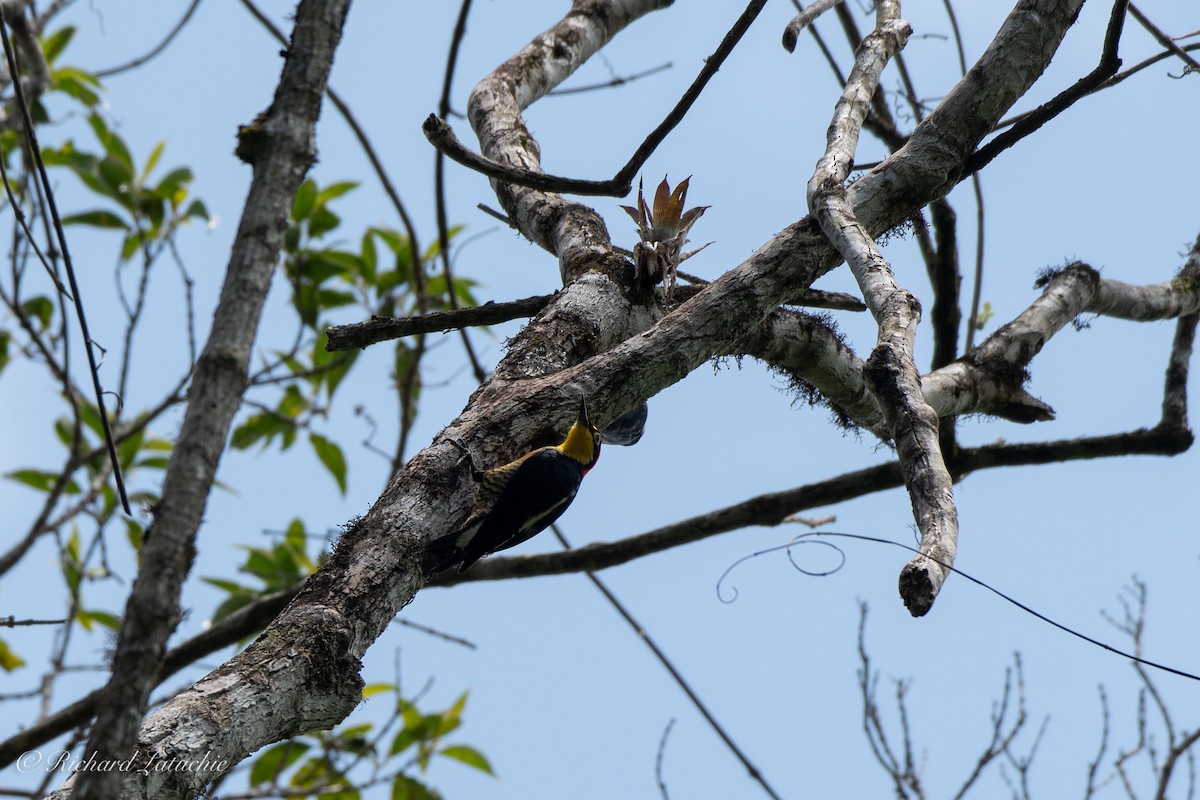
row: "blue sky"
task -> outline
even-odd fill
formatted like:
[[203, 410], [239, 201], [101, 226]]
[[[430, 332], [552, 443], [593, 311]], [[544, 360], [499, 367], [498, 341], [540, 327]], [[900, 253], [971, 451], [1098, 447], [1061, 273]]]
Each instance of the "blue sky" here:
[[[989, 714], [1015, 650], [1022, 652], [1029, 714], [1026, 747], [1048, 716], [1031, 780], [1041, 797], [1082, 793], [1086, 768], [1099, 743], [1098, 683], [1108, 687], [1115, 746], [1133, 746], [1136, 684], [1128, 662], [1066, 636], [954, 576], [928, 618], [912, 620], [896, 597], [895, 580], [907, 556], [897, 549], [847, 543], [845, 568], [826, 579], [801, 576], [779, 554], [742, 564], [730, 579], [741, 593], [735, 604], [719, 603], [715, 582], [732, 561], [800, 531], [753, 528], [656, 555], [602, 574], [782, 796], [882, 796], [892, 790], [864, 742], [855, 676], [858, 600], [869, 602], [868, 641], [888, 713], [892, 678], [911, 677], [910, 716], [931, 797], [954, 793], [989, 736]], [[396, 626], [368, 653], [367, 681], [391, 680], [397, 659], [410, 693], [433, 679], [426, 703], [439, 708], [471, 689], [462, 738], [492, 759], [499, 781], [447, 762], [428, 776], [449, 797], [515, 798], [657, 796], [654, 760], [663, 728], [675, 719], [662, 767], [672, 797], [753, 796], [757, 788], [634, 635], [581, 575], [423, 591], [401, 616], [474, 641], [473, 651]], [[983, 295], [1002, 324], [1031, 302], [1036, 270], [1078, 258], [1127, 283], [1170, 279], [1196, 234], [1196, 80], [1170, 80], [1181, 68], [1167, 62], [1075, 107], [985, 170], [987, 263]], [[1200, 455], [1133, 458], [976, 473], [955, 487], [962, 528], [958, 566], [1063, 623], [1122, 646], [1121, 637], [1099, 616], [1134, 572], [1151, 586], [1146, 656], [1197, 672], [1195, 498]], [[830, 427], [825, 412], [794, 404], [778, 380], [751, 361], [698, 371], [651, 400], [647, 435], [634, 449], [607, 448], [561, 524], [576, 544], [619, 538], [769, 491], [797, 486], [884, 461], [886, 449]], [[695, 242], [715, 241], [687, 269], [711, 278], [732, 267], [780, 228], [804, 215], [804, 185], [818, 157], [838, 87], [808, 36], [790, 56], [777, 43], [792, 6], [773, 1], [686, 119], [645, 167], [647, 181], [693, 175], [689, 201], [712, 206], [691, 234]], [[213, 231], [185, 231], [179, 245], [197, 282], [196, 307], [202, 335], [213, 306], [250, 172], [232, 156], [235, 131], [269, 103], [280, 65], [278, 48], [237, 3], [209, 0], [173, 46], [146, 68], [108, 80], [112, 118], [137, 154], [166, 139], [163, 165], [191, 164], [197, 191], [220, 221]], [[179, 635], [195, 633], [221, 597], [197, 578], [229, 574], [241, 558], [237, 544], [262, 545], [293, 516], [320, 532], [366, 511], [387, 478], [385, 461], [356, 445], [368, 432], [351, 407], [361, 402], [382, 425], [377, 441], [391, 443], [387, 352], [367, 354], [328, 429], [346, 444], [352, 482], [345, 498], [309, 453], [227, 452], [218, 477], [237, 491], [213, 493], [184, 602], [192, 610]], [[610, 177], [685, 88], [739, 11], [679, 3], [638, 23], [571, 79], [582, 85], [672, 62], [672, 69], [612, 91], [545, 99], [527, 113], [548, 173]], [[444, 55], [458, 4], [359, 4], [353, 8], [331, 81], [369, 132], [427, 243], [434, 240], [431, 151], [418, 126], [438, 102]], [[987, 419], [963, 423], [963, 442], [1038, 441], [1154, 425], [1172, 325], [1096, 319], [1086, 330], [1061, 332], [1033, 363], [1030, 391], [1056, 408], [1057, 420], [1029, 428]], [[474, 208], [495, 202], [485, 179], [453, 166], [449, 170], [450, 217], [476, 239], [457, 254], [456, 272], [478, 280], [480, 300], [518, 298], [556, 289], [556, 262]], [[69, 10], [82, 32], [65, 59], [97, 69], [150, 48], [183, 12], [180, 0], [129, 7], [95, 0]], [[462, 111], [472, 84], [562, 14], [561, 2], [478, 2], [461, 55], [453, 106]], [[375, 223], [399, 227], [342, 121], [327, 107], [318, 134], [317, 181], [362, 180], [338, 205], [350, 232]], [[136, 358], [132, 408], [152, 403], [180, 370], [179, 286], [165, 272], [154, 286], [158, 317]], [[5, 471], [32, 463], [54, 444], [43, 416], [55, 388], [13, 379], [0, 381]], [[922, 96], [936, 100], [958, 72], [940, 3], [903, 9], [916, 32], [905, 53]], [[413, 442], [423, 444], [458, 413], [473, 387], [454, 337], [444, 339], [435, 355]], [[1094, 67], [1109, 8], [1091, 4], [1021, 110], [1052, 95]], [[811, 512], [837, 515], [836, 529], [911, 542], [909, 502], [901, 490]], [[77, 247], [94, 334], [120, 329], [112, 280], [116, 241], [83, 239]], [[45, 542], [0, 585], [0, 608], [55, 613], [60, 595], [40, 587], [55, 553]], [[959, 8], [970, 63], [1007, 13], [1003, 3]], [[927, 279], [910, 241], [884, 248], [900, 281], [929, 303]], [[1194, 727], [1196, 685], [1166, 676], [1157, 679], [1183, 727]], [[288, 340], [284, 285], [276, 285], [260, 337], [263, 350]], [[0, 481], [0, 506], [17, 532], [33, 515], [33, 494]], [[1142, 9], [1169, 32], [1200, 28], [1179, 4], [1158, 0]], [[837, 322], [862, 357], [875, 340], [869, 317], [841, 313]], [[974, 204], [967, 186], [954, 191], [963, 251], [974, 248]], [[630, 246], [635, 234], [615, 199], [597, 200], [616, 241]], [[490, 365], [518, 327], [512, 323], [473, 338]], [[1158, 48], [1132, 20], [1123, 42], [1127, 65]], [[35, 654], [49, 633], [28, 629], [5, 637], [23, 653]], [[96, 587], [97, 605], [121, 608], [124, 588]], [[104, 637], [80, 635], [79, 661], [95, 659]], [[853, 280], [841, 269], [818, 285], [853, 292]], [[5, 692], [29, 687], [34, 675], [8, 675]], [[283, 27], [291, 3], [262, 4]], [[875, 160], [883, 149], [865, 137], [859, 160]], [[929, 339], [921, 336], [917, 363], [928, 364]], [[556, 548], [547, 534], [523, 552]], [[1004, 790], [995, 773], [979, 797]], [[828, 21], [820, 26], [831, 44], [842, 38]], [[353, 719], [383, 715], [368, 702]], [[63, 687], [95, 685], [86, 674]]]

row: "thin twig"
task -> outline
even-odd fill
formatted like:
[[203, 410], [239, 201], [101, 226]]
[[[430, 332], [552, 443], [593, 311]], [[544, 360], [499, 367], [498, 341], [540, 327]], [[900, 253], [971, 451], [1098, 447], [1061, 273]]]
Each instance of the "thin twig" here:
[[1002, 152], [1036, 131], [1042, 126], [1062, 113], [1080, 99], [1086, 96], [1113, 76], [1121, 65], [1118, 50], [1128, 0], [1115, 0], [1099, 63], [1095, 69], [1072, 86], [1038, 108], [1015, 124], [1008, 130], [997, 136], [966, 159], [963, 166], [963, 175], [970, 175], [982, 169]]
[[405, 619], [397, 618], [396, 622], [401, 625], [445, 641], [460, 645], [472, 650], [477, 650], [477, 645], [469, 640]]
[[471, 150], [460, 142], [450, 125], [435, 114], [430, 114], [422, 124], [422, 130], [429, 141], [438, 151], [461, 165], [494, 179], [543, 191], [588, 196], [602, 196], [625, 197], [632, 189], [632, 181], [622, 183], [614, 179], [597, 181], [564, 177], [508, 166], [487, 158]]
[[460, 142], [451, 127], [444, 119], [432, 114], [423, 122], [422, 129], [430, 143], [454, 161], [494, 179], [543, 191], [590, 196], [626, 197], [631, 191], [633, 178], [661, 143], [683, 118], [765, 5], [766, 0], [751, 0], [746, 9], [726, 35], [714, 53], [706, 59], [703, 68], [678, 103], [646, 138], [626, 164], [610, 180], [591, 180], [563, 177], [507, 166], [472, 151]]
[[[133, 516], [123, 479], [104, 400], [104, 392], [100, 379], [91, 336], [87, 325], [86, 316], [70, 253], [55, 199], [45, 167], [25, 94], [20, 80], [13, 80], [13, 86], [23, 122], [26, 142], [46, 197], [47, 204], [70, 287], [89, 365], [96, 404], [121, 505], [126, 514]], [[17, 77], [20, 73], [4, 16], [0, 13], [0, 34], [10, 74]]]
[[667, 62], [627, 76], [616, 76], [607, 81], [562, 89], [556, 89], [548, 92], [546, 96], [557, 96], [588, 92], [617, 87], [672, 68], [674, 64]]
[[[977, 172], [972, 177], [972, 186], [976, 208], [976, 240], [972, 296], [964, 348], [965, 353], [973, 348], [975, 334], [978, 327], [979, 310], [981, 305], [985, 247], [985, 209], [981, 181]], [[952, 32], [960, 69], [960, 74], [964, 76], [968, 70], [962, 36], [955, 11], [951, 0], [944, 0], [943, 4]]]
[[555, 295], [541, 295], [508, 302], [488, 301], [482, 305], [453, 311], [433, 312], [421, 317], [375, 317], [365, 322], [331, 326], [326, 330], [328, 351], [339, 351], [364, 348], [378, 342], [425, 333], [496, 324], [514, 319], [530, 317], [536, 314], [552, 300]]
[[1200, 63], [1187, 54], [1185, 50], [1177, 45], [1174, 40], [1162, 31], [1131, 2], [1128, 6], [1129, 13], [1161, 44], [1169, 51], [1187, 64], [1188, 72], [1200, 72]]
[[655, 767], [655, 772], [656, 780], [663, 800], [669, 800], [669, 796], [663, 773], [663, 768], [666, 746], [669, 735], [675, 723], [675, 719], [673, 717], [665, 727], [660, 740], [656, 756]]
[[[455, 291], [450, 249], [450, 240], [445, 187], [445, 156], [440, 150], [435, 153], [435, 203], [440, 257], [442, 264], [450, 310], [456, 310], [460, 307]], [[450, 96], [459, 49], [464, 36], [472, 0], [463, 0], [454, 29], [448, 54], [441, 96], [437, 112], [444, 118], [450, 114]], [[465, 329], [459, 328], [461, 341], [476, 380], [482, 383], [487, 376]]]
[[13, 615], [4, 618], [0, 618], [0, 627], [8, 627], [10, 628], [17, 627], [43, 625], [55, 625], [67, 623], [68, 619], [53, 619], [45, 620], [31, 619], [17, 620]]
[[[599, 578], [589, 571], [585, 571], [585, 575], [619, 614], [633, 629], [725, 744], [746, 769], [751, 777], [758, 782], [768, 796], [776, 800], [780, 798], [767, 782], [761, 773], [732, 739], [666, 655], [657, 645], [649, 634]], [[565, 550], [572, 550], [571, 546], [556, 523], [550, 526], [552, 531]]]
[[73, 300], [72, 296], [57, 274], [54, 267], [38, 245], [35, 237], [29, 227], [24, 212], [19, 203], [12, 186], [5, 163], [6, 159], [0, 159], [0, 181], [3, 181], [5, 192], [14, 213], [14, 217], [21, 229], [25, 234], [26, 240], [33, 250], [35, 255], [54, 284], [58, 293], [68, 300]]
[[200, 0], [193, 0], [180, 20], [160, 43], [143, 55], [124, 64], [98, 71], [94, 73], [97, 78], [104, 78], [136, 68], [148, 62], [163, 52], [166, 48], [182, 30], [189, 21], [200, 4]]

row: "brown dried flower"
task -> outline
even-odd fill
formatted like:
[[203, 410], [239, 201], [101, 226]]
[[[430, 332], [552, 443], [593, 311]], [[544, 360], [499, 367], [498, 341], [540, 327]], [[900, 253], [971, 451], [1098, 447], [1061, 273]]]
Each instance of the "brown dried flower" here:
[[640, 240], [633, 250], [635, 273], [635, 279], [653, 285], [662, 281], [667, 301], [671, 298], [675, 284], [677, 266], [708, 245], [686, 253], [682, 251], [691, 227], [709, 206], [700, 206], [684, 211], [690, 176], [678, 184], [672, 192], [665, 176], [657, 188], [652, 207], [647, 204], [644, 198], [641, 179], [639, 183], [637, 207], [621, 206], [636, 223]]

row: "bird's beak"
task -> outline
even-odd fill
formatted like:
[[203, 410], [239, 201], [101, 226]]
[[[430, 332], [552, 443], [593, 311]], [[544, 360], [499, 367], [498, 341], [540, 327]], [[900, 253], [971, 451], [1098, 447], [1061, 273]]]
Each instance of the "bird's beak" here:
[[586, 398], [582, 396], [581, 401], [578, 422], [588, 429], [593, 429], [589, 419], [586, 402]]

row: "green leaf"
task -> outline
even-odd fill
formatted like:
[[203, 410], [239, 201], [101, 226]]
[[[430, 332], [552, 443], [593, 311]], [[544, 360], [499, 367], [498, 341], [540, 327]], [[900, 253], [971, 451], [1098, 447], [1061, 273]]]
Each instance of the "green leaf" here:
[[201, 581], [230, 593], [233, 594], [249, 590], [247, 588], [235, 582], [224, 579], [203, 577]]
[[245, 450], [263, 439], [264, 448], [277, 436], [283, 436], [286, 440], [288, 432], [294, 436], [294, 425], [275, 414], [263, 412], [252, 415], [236, 428], [231, 437], [230, 444], [236, 449]]
[[323, 375], [329, 398], [332, 399], [334, 393], [355, 362], [361, 350], [347, 351], [336, 353], [330, 353], [324, 349], [327, 338], [323, 330], [318, 339], [314, 352], [318, 350], [324, 353], [326, 357], [322, 359], [321, 363], [329, 366]]
[[60, 91], [78, 101], [88, 108], [94, 108], [101, 103], [101, 96], [93, 90], [92, 85], [99, 86], [99, 82], [93, 75], [74, 68], [55, 69], [51, 74], [50, 85], [51, 89]]
[[370, 227], [369, 231], [380, 238], [395, 254], [401, 252], [410, 253], [410, 246], [408, 237], [404, 234], [391, 228], [379, 227]]
[[151, 221], [150, 229], [147, 233], [147, 238], [156, 238], [162, 226], [166, 213], [166, 209], [162, 200], [147, 196], [142, 196], [137, 205], [140, 212]]
[[393, 692], [397, 691], [397, 687], [393, 684], [385, 683], [375, 683], [365, 685], [362, 694], [363, 700], [375, 695], [387, 692]]
[[144, 184], [160, 159], [165, 147], [165, 141], [159, 141], [151, 151], [146, 160], [138, 179], [139, 184]]
[[144, 542], [144, 529], [139, 521], [129, 518], [124, 518], [127, 538], [136, 553], [140, 551]]
[[89, 632], [93, 630], [93, 624], [98, 624], [115, 631], [119, 631], [121, 627], [121, 621], [119, 617], [108, 612], [93, 610], [78, 610], [76, 618], [77, 622], [85, 628]]
[[75, 26], [67, 25], [44, 37], [41, 44], [46, 61], [52, 64], [69, 44], [76, 32]]
[[340, 225], [341, 219], [338, 215], [322, 205], [313, 211], [308, 222], [308, 233], [311, 238], [321, 238], [327, 233], [335, 229]]
[[435, 738], [440, 737], [452, 732], [460, 727], [462, 723], [460, 717], [450, 711], [447, 711], [440, 715], [431, 715], [430, 723], [434, 725]]
[[80, 544], [78, 530], [74, 528], [62, 553], [61, 568], [67, 585], [72, 595], [76, 594], [82, 577], [80, 559]]
[[132, 181], [134, 175], [133, 158], [127, 146], [122, 138], [110, 129], [100, 115], [94, 113], [89, 116], [88, 121], [96, 137], [104, 148], [106, 155], [105, 161], [113, 161], [112, 168], [128, 175], [127, 181]]
[[11, 672], [25, 665], [26, 662], [21, 657], [11, 650], [5, 641], [0, 638], [0, 668], [6, 672]]
[[347, 485], [346, 477], [347, 467], [342, 450], [336, 443], [316, 433], [310, 433], [310, 441], [314, 450], [322, 463], [334, 478], [338, 485], [342, 495], [346, 495]]
[[361, 274], [368, 283], [373, 283], [375, 279], [377, 267], [377, 249], [374, 240], [374, 234], [372, 230], [369, 230], [363, 234], [361, 242], [361, 250], [359, 260], [361, 270]]
[[392, 800], [441, 800], [441, 796], [422, 783], [404, 774], [397, 774], [393, 780], [391, 796]]
[[60, 417], [54, 424], [54, 428], [57, 438], [68, 447], [72, 447], [74, 428], [70, 420], [65, 417]]
[[128, 261], [137, 251], [143, 242], [143, 237], [135, 231], [124, 238], [119, 258], [123, 261]]
[[374, 725], [368, 722], [345, 727], [335, 734], [342, 748], [350, 752], [359, 753], [365, 752], [368, 748], [367, 734], [373, 729]]
[[100, 161], [98, 168], [98, 176], [110, 195], [126, 208], [132, 208], [132, 200], [130, 193], [134, 176], [131, 164], [123, 161], [117, 157], [109, 156]]
[[117, 445], [118, 461], [122, 468], [127, 470], [133, 462], [141, 447], [145, 434], [145, 427], [137, 430], [127, 437]]
[[189, 205], [183, 215], [186, 218], [195, 218], [203, 220], [210, 223], [212, 219], [205, 204], [200, 199], [195, 199]]
[[292, 519], [285, 528], [284, 535], [284, 542], [292, 548], [301, 552], [304, 552], [306, 545], [305, 539], [306, 529], [302, 519], [297, 517]]
[[252, 786], [257, 786], [275, 781], [277, 777], [306, 753], [310, 746], [302, 741], [292, 740], [274, 746], [266, 750], [253, 764], [250, 771], [249, 781]]
[[10, 348], [11, 336], [8, 331], [0, 330], [0, 372], [6, 367], [10, 360]]
[[342, 307], [356, 303], [357, 299], [352, 293], [329, 289], [322, 289], [317, 292], [318, 303], [321, 309], [325, 310]]
[[26, 317], [37, 319], [41, 324], [43, 330], [48, 328], [53, 317], [54, 309], [54, 303], [46, 296], [39, 295], [31, 298], [21, 304], [21, 308]]
[[77, 224], [86, 225], [98, 228], [108, 229], [129, 230], [131, 226], [124, 218], [110, 211], [104, 210], [93, 210], [63, 217], [61, 222], [66, 225]]
[[467, 745], [452, 745], [441, 749], [440, 754], [446, 757], [453, 759], [491, 775], [495, 774], [488, 760], [476, 749]]
[[268, 582], [279, 577], [280, 568], [273, 555], [260, 548], [246, 548], [248, 555], [246, 563], [239, 567], [239, 571], [245, 572], [256, 576]]
[[317, 187], [313, 179], [307, 179], [302, 183], [293, 199], [292, 210], [292, 219], [298, 222], [307, 219], [312, 212], [317, 198]]
[[359, 182], [349, 181], [332, 183], [320, 191], [318, 196], [321, 206], [355, 189], [359, 186]]
[[179, 167], [168, 173], [157, 185], [155, 192], [158, 196], [169, 200], [175, 197], [176, 193], [184, 189], [185, 185], [191, 183], [194, 178], [192, 170], [187, 167]]
[[[30, 468], [18, 470], [5, 474], [4, 477], [26, 485], [43, 492], [49, 492], [58, 480], [60, 474]], [[73, 480], [69, 480], [64, 489], [65, 494], [75, 495], [80, 492], [79, 486]]]
[[362, 257], [358, 254], [346, 251], [331, 249], [323, 249], [317, 254], [323, 261], [341, 268], [346, 274], [360, 274], [363, 270]]
[[[422, 262], [427, 263], [435, 258], [441, 251], [440, 241], [434, 241], [426, 250], [422, 257]], [[448, 240], [452, 239], [456, 236], [463, 230], [464, 226], [459, 225], [455, 226], [451, 226], [448, 231]]]
[[284, 395], [278, 406], [278, 413], [283, 416], [288, 418], [295, 419], [302, 413], [309, 408], [309, 402], [303, 395], [298, 385], [292, 384], [286, 388]]
[[104, 435], [104, 428], [103, 423], [99, 414], [95, 408], [89, 404], [80, 404], [79, 409], [80, 417], [85, 426], [93, 431], [98, 436], [102, 438]]
[[158, 456], [154, 457], [148, 457], [139, 459], [136, 463], [137, 467], [152, 469], [166, 469], [169, 463], [169, 458], [165, 456]]
[[329, 251], [302, 251], [302, 255], [288, 265], [291, 273], [303, 279], [314, 286], [323, 283], [331, 278], [343, 275], [347, 268], [326, 256]]
[[238, 594], [232, 595], [220, 604], [214, 612], [211, 620], [215, 623], [225, 618], [244, 607], [248, 605], [262, 595], [263, 593], [248, 589]]
[[419, 738], [411, 727], [407, 726], [396, 734], [389, 749], [389, 755], [396, 755], [403, 752], [416, 742]]

